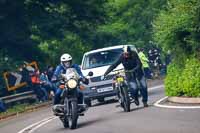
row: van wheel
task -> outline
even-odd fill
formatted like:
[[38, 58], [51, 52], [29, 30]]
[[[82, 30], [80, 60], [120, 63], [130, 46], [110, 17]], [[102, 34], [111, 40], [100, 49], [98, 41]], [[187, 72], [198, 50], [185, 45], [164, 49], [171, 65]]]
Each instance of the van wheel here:
[[92, 106], [92, 101], [90, 100], [86, 100], [85, 102], [89, 108], [90, 107]]
[[101, 103], [105, 102], [105, 99], [104, 98], [96, 99], [99, 100], [97, 101]]

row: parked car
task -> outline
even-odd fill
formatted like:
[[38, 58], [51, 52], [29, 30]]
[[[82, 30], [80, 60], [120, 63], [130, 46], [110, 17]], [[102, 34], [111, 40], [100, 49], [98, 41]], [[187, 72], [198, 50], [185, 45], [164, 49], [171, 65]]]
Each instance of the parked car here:
[[[105, 72], [111, 64], [113, 64], [123, 51], [123, 47], [126, 45], [118, 45], [120, 46], [115, 46], [103, 48], [95, 50], [90, 51], [85, 53], [82, 60], [81, 69], [85, 77], [89, 72], [93, 72], [93, 76], [89, 78], [90, 82], [89, 84], [83, 92], [84, 94], [86, 103], [90, 106], [91, 106], [91, 101], [96, 99], [100, 102], [104, 102], [105, 98], [108, 97], [116, 96], [116, 90], [114, 90], [112, 84], [113, 80], [112, 80], [115, 75], [114, 72], [112, 72], [107, 76], [105, 80], [103, 80], [102, 82], [101, 77]], [[123, 65], [121, 63], [115, 70], [123, 69]], [[134, 45], [128, 45], [132, 48], [130, 49], [137, 51]]]

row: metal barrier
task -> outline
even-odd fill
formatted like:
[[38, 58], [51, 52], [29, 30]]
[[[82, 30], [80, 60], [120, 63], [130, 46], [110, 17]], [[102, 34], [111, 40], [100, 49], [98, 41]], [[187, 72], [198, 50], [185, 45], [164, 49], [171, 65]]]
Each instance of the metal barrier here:
[[1, 100], [7, 105], [8, 104], [17, 102], [30, 99], [36, 99], [36, 96], [34, 92], [32, 91], [28, 91], [26, 92], [20, 93], [8, 96], [2, 97], [0, 97], [0, 101]]

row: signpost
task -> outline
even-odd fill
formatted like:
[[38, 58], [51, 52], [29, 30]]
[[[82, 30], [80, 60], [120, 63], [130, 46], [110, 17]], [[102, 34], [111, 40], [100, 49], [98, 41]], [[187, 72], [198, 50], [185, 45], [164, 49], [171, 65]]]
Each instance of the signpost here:
[[[22, 87], [27, 85], [27, 82], [22, 80], [24, 75], [23, 75], [18, 72], [6, 72], [3, 74], [7, 89], [9, 91], [15, 90]], [[25, 65], [25, 69], [30, 72], [36, 70], [34, 69], [38, 69], [38, 66], [36, 62], [34, 61], [30, 63], [28, 63]]]

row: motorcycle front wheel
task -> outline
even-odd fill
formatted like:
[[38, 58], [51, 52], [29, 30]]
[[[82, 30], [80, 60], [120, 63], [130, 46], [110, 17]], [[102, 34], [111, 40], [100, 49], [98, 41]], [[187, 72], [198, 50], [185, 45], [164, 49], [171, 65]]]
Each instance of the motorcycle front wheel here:
[[69, 126], [68, 120], [66, 116], [62, 116], [64, 117], [60, 117], [61, 121], [63, 122], [63, 126], [66, 128], [70, 127]]
[[122, 92], [121, 96], [123, 108], [125, 112], [130, 112], [130, 99], [128, 93], [128, 91], [126, 87], [121, 87], [121, 94]]
[[69, 108], [70, 114], [69, 118], [68, 116], [69, 128], [72, 129], [76, 129], [77, 125], [78, 115], [78, 106], [77, 101], [71, 101], [70, 104]]

